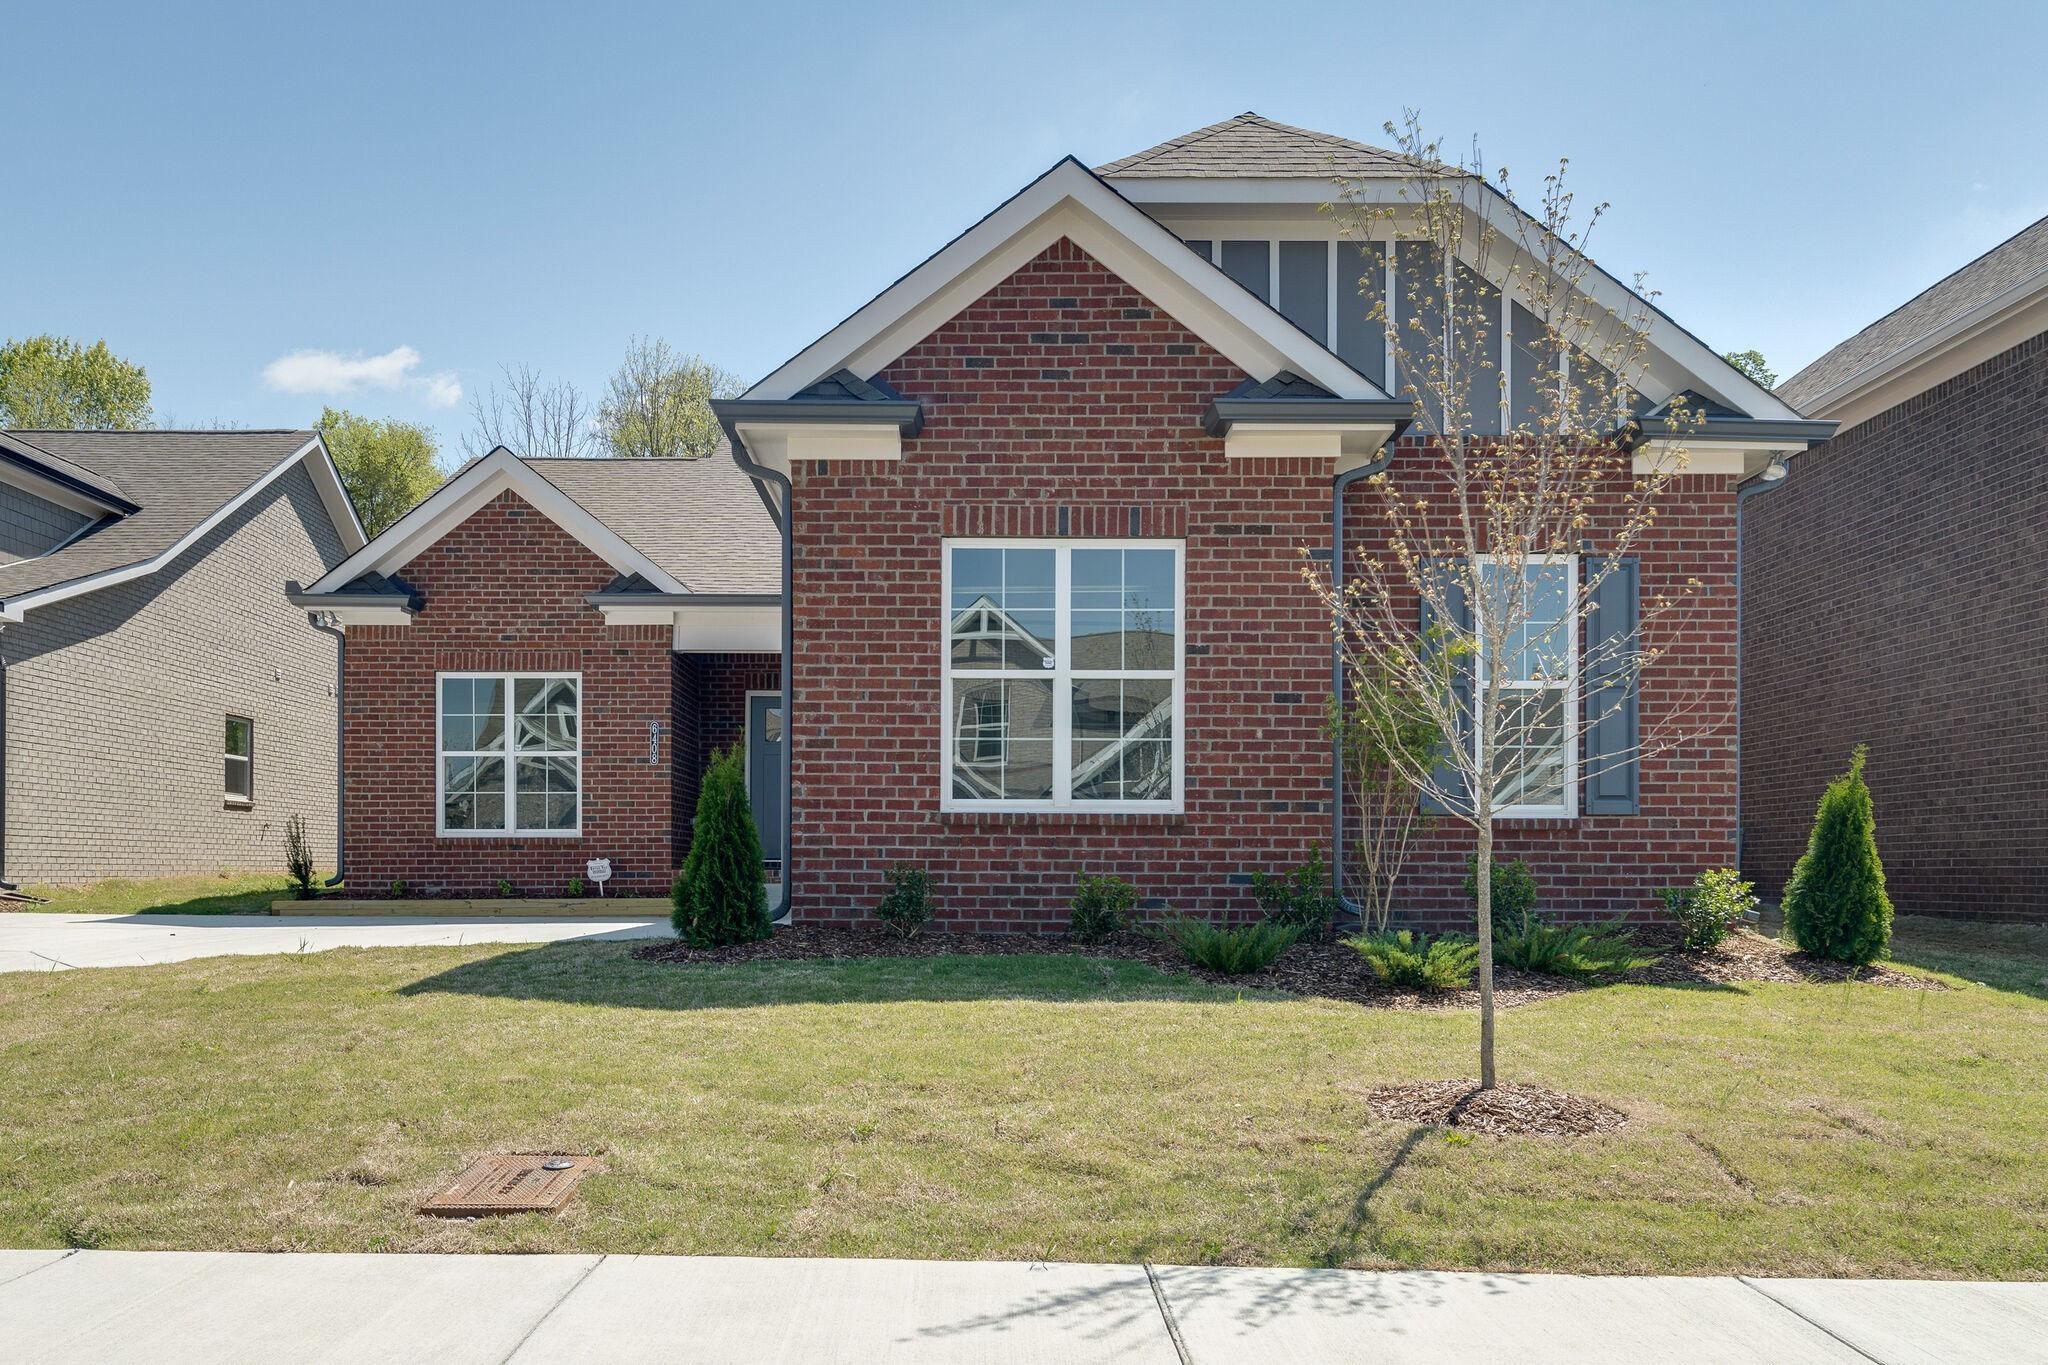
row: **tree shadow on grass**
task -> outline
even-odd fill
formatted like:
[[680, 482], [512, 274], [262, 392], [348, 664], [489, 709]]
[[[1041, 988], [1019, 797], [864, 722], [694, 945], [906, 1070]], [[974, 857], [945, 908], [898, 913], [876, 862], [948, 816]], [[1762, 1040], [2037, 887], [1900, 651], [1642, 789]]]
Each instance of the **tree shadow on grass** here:
[[1268, 992], [1221, 987], [1170, 975], [1143, 964], [1057, 955], [786, 960], [723, 964], [646, 963], [630, 957], [631, 943], [582, 942], [527, 947], [468, 962], [399, 988], [402, 997], [449, 994], [637, 1009], [699, 1010], [796, 1005], [1001, 1000], [1088, 1002], [1276, 1003], [1288, 998]]

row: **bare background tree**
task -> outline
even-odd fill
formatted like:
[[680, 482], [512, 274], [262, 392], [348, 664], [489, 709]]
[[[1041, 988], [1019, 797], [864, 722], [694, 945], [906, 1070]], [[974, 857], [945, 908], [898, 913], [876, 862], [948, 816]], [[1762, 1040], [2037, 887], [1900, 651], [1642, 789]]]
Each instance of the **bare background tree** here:
[[501, 366], [501, 379], [492, 382], [486, 391], [471, 398], [474, 429], [462, 438], [464, 454], [474, 459], [501, 445], [522, 456], [534, 458], [582, 458], [606, 453], [596, 428], [596, 414], [580, 391], [567, 380], [545, 385], [533, 366]]
[[709, 407], [710, 399], [736, 396], [745, 388], [738, 377], [700, 355], [676, 352], [663, 339], [635, 337], [611, 383], [598, 415], [599, 430], [612, 455], [620, 457], [700, 458], [714, 451], [722, 432]]
[[[1382, 240], [1394, 243], [1396, 288], [1378, 303], [1399, 392], [1416, 404], [1421, 450], [1368, 481], [1379, 498], [1382, 525], [1347, 566], [1341, 587], [1311, 564], [1304, 570], [1331, 613], [1354, 694], [1391, 693], [1401, 704], [1351, 710], [1385, 763], [1432, 806], [1474, 830], [1483, 1090], [1495, 1087], [1492, 886], [1496, 820], [1511, 807], [1569, 801], [1594, 764], [1572, 771], [1582, 732], [1631, 703], [1640, 674], [1670, 648], [1661, 626], [1701, 585], [1643, 593], [1633, 630], [1600, 631], [1593, 624], [1615, 576], [1634, 572], [1629, 558], [1655, 524], [1659, 500], [1685, 464], [1685, 451], [1668, 446], [1640, 472], [1613, 434], [1636, 404], [1652, 316], [1642, 289], [1618, 290], [1594, 269], [1586, 248], [1606, 204], [1576, 222], [1562, 162], [1530, 209], [1516, 203], [1504, 170], [1489, 184], [1480, 156], [1450, 163], [1411, 110], [1403, 127], [1386, 126], [1415, 170], [1387, 198], [1384, 180], [1344, 183], [1333, 206], [1345, 235], [1363, 244], [1370, 261]], [[1516, 412], [1501, 365], [1504, 284], [1526, 318], [1507, 352], [1540, 381], [1532, 410]], [[1682, 741], [1682, 708], [1660, 707], [1654, 748]], [[1402, 742], [1401, 717], [1421, 717], [1438, 741], [1420, 750]], [[1606, 765], [1631, 761], [1647, 749], [1640, 735], [1630, 752], [1601, 755]]]

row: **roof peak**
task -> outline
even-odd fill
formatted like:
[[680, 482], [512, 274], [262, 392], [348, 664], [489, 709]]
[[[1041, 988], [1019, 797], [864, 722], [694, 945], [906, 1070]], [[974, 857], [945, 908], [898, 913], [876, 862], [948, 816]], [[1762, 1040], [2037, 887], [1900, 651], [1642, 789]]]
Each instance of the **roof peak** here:
[[1332, 134], [1279, 122], [1250, 110], [1227, 119], [1180, 135], [1097, 168], [1097, 173], [1106, 177], [1154, 178], [1385, 177], [1412, 174], [1415, 165], [1401, 154]]

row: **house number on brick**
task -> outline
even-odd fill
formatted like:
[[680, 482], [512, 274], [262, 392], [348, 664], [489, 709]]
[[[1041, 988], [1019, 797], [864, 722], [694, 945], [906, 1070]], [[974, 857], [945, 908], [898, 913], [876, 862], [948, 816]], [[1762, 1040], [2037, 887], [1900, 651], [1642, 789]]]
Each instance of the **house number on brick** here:
[[649, 724], [649, 731], [648, 738], [649, 746], [647, 760], [648, 764], [657, 764], [659, 760], [659, 752], [661, 728], [661, 722], [657, 719], [650, 719]]

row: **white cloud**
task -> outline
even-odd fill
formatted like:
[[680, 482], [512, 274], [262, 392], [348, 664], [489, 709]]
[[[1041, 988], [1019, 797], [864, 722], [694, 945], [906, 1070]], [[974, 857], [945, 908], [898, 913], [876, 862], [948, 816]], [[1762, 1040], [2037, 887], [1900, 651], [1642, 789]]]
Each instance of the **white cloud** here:
[[264, 383], [275, 391], [298, 395], [344, 396], [373, 391], [403, 391], [415, 393], [430, 407], [452, 407], [462, 399], [462, 387], [453, 372], [416, 373], [421, 357], [412, 346], [401, 345], [379, 356], [347, 356], [335, 351], [304, 349], [292, 351], [270, 362], [263, 370]]

